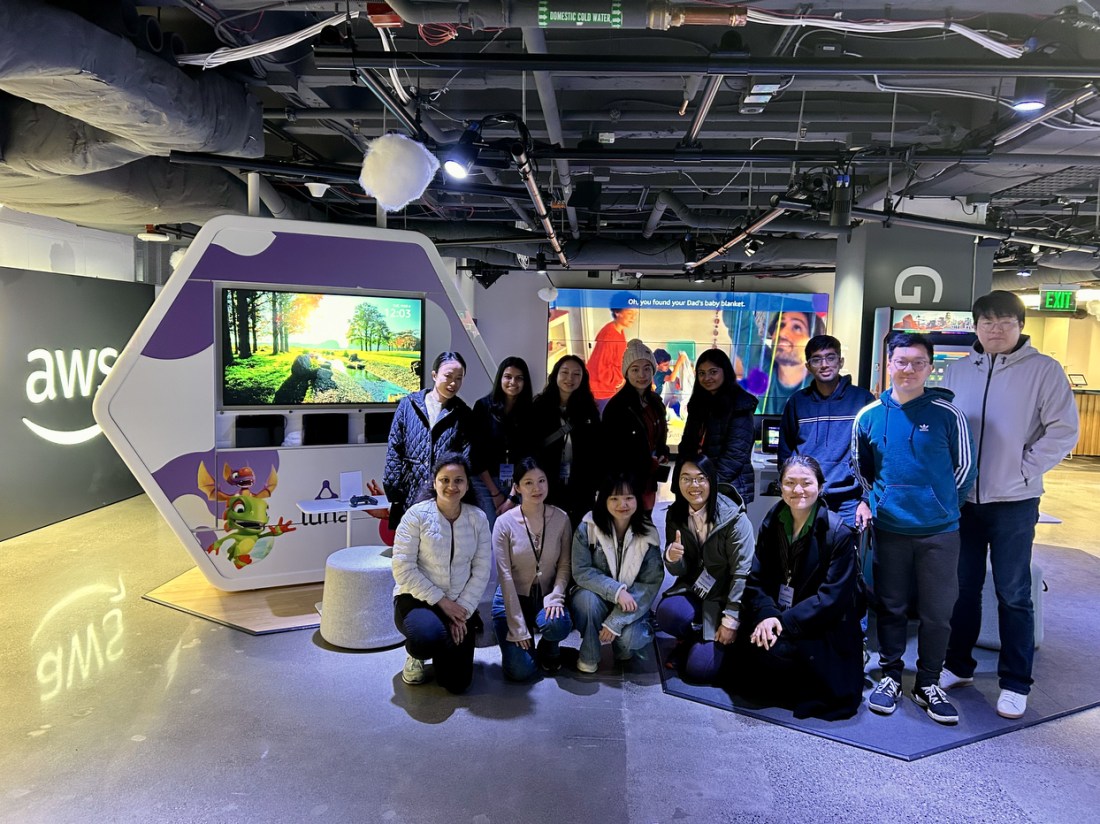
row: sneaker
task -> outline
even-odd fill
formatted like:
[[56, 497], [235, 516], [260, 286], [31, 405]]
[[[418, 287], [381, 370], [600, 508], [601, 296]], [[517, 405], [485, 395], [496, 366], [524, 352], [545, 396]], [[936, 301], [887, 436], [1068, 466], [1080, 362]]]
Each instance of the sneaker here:
[[915, 687], [911, 695], [915, 703], [925, 709], [929, 717], [940, 723], [949, 725], [958, 724], [958, 712], [950, 702], [941, 688], [935, 684], [922, 687]]
[[958, 687], [972, 686], [974, 682], [974, 677], [965, 677], [957, 675], [945, 667], [941, 670], [941, 674], [939, 680], [939, 685], [942, 690], [949, 690]]
[[544, 673], [552, 675], [560, 671], [562, 665], [560, 653], [555, 644], [555, 654], [547, 653], [548, 646], [541, 640], [538, 645], [536, 654], [539, 667]]
[[1028, 696], [1011, 691], [1002, 689], [996, 707], [998, 715], [1005, 718], [1012, 719], [1017, 719], [1023, 716], [1026, 710]]
[[883, 677], [868, 697], [868, 705], [869, 709], [879, 714], [888, 715], [895, 711], [898, 699], [902, 691], [902, 686], [900, 682], [891, 676], [887, 675]]
[[402, 671], [402, 680], [409, 685], [416, 685], [423, 684], [428, 678], [423, 661], [408, 655]]
[[598, 663], [588, 663], [578, 658], [576, 665], [578, 672], [589, 674], [597, 672], [599, 666]]

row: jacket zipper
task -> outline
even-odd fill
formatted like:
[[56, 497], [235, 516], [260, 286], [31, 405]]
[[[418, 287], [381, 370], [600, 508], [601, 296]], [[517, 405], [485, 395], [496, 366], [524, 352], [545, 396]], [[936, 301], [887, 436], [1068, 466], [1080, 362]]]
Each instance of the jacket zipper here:
[[978, 473], [975, 484], [975, 495], [977, 504], [981, 504], [980, 486], [981, 476], [981, 463], [982, 451], [984, 440], [984, 432], [986, 417], [986, 412], [988, 393], [991, 383], [992, 376], [996, 355], [990, 356], [990, 366], [985, 387], [981, 412], [981, 424], [979, 432], [979, 438], [977, 455]]

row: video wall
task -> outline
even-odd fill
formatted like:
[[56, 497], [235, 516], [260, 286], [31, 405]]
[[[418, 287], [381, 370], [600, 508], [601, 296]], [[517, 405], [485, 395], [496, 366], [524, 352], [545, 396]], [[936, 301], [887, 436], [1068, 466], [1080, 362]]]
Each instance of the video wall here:
[[811, 381], [805, 365], [804, 346], [811, 336], [827, 332], [828, 295], [757, 292], [731, 292], [562, 289], [550, 309], [548, 333], [548, 371], [564, 354], [578, 355], [586, 361], [597, 400], [608, 398], [623, 384], [621, 357], [627, 340], [639, 338], [654, 350], [658, 363], [657, 388], [669, 411], [670, 445], [678, 443], [694, 381], [694, 363], [705, 350], [716, 347], [730, 355], [739, 383], [758, 398], [758, 414], [780, 414], [788, 397]]
[[226, 408], [274, 406], [278, 407], [392, 404], [421, 387], [423, 301], [415, 298], [372, 296], [296, 291], [263, 291], [225, 287], [220, 294], [222, 406]]

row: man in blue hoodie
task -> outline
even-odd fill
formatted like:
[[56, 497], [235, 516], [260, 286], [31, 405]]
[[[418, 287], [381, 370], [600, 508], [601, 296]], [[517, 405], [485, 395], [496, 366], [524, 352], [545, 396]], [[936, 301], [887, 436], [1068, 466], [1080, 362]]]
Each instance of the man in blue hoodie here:
[[882, 679], [868, 697], [868, 707], [878, 714], [892, 714], [900, 697], [910, 594], [915, 582], [919, 623], [917, 675], [911, 698], [939, 723], [956, 724], [959, 715], [938, 684], [950, 634], [950, 618], [958, 594], [959, 512], [978, 470], [972, 458], [972, 442], [966, 418], [952, 403], [951, 391], [923, 385], [932, 371], [933, 345], [924, 335], [897, 332], [887, 340], [888, 370], [891, 384], [878, 401], [864, 408], [857, 416], [852, 431], [852, 464], [858, 480], [869, 493], [877, 546], [873, 563]]
[[795, 393], [786, 403], [783, 412], [777, 457], [780, 468], [791, 455], [812, 456], [820, 465], [825, 476], [825, 485], [821, 493], [831, 511], [835, 512], [851, 527], [861, 529], [870, 522], [871, 514], [868, 504], [863, 501], [863, 490], [852, 471], [850, 459], [850, 440], [853, 421], [859, 411], [876, 399], [869, 391], [853, 384], [850, 376], [840, 374], [844, 364], [840, 341], [833, 336], [821, 334], [811, 338], [805, 348], [806, 365], [813, 379], [811, 384]]

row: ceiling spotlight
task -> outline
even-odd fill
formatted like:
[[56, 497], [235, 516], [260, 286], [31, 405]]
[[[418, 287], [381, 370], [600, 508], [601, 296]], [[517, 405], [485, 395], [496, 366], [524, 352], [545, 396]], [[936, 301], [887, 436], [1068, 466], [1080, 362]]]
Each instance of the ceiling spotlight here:
[[167, 242], [171, 239], [168, 234], [159, 230], [154, 224], [147, 224], [144, 231], [137, 234], [137, 239], [149, 242]]
[[747, 257], [750, 257], [756, 254], [763, 246], [763, 241], [757, 238], [751, 238], [746, 240], [743, 246], [744, 252]]
[[316, 181], [311, 181], [304, 184], [312, 197], [316, 199], [319, 199], [323, 197], [330, 187], [330, 184]]
[[1039, 111], [1047, 107], [1049, 87], [1049, 81], [1045, 77], [1017, 77], [1012, 104], [1012, 108], [1018, 113], [1030, 113]]
[[479, 151], [476, 142], [480, 135], [480, 125], [475, 123], [470, 125], [463, 134], [460, 139], [446, 154], [443, 161], [444, 172], [450, 177], [459, 180], [466, 178], [477, 159]]
[[1031, 277], [1033, 273], [1032, 266], [1024, 264], [1025, 265], [1020, 265], [1016, 273], [1018, 277], [1025, 277], [1023, 278]]
[[690, 276], [691, 282], [696, 283], [704, 283], [707, 279], [702, 271], [698, 271]]
[[539, 275], [547, 275], [547, 261], [545, 253], [540, 251], [537, 255], [536, 260], [536, 270]]

